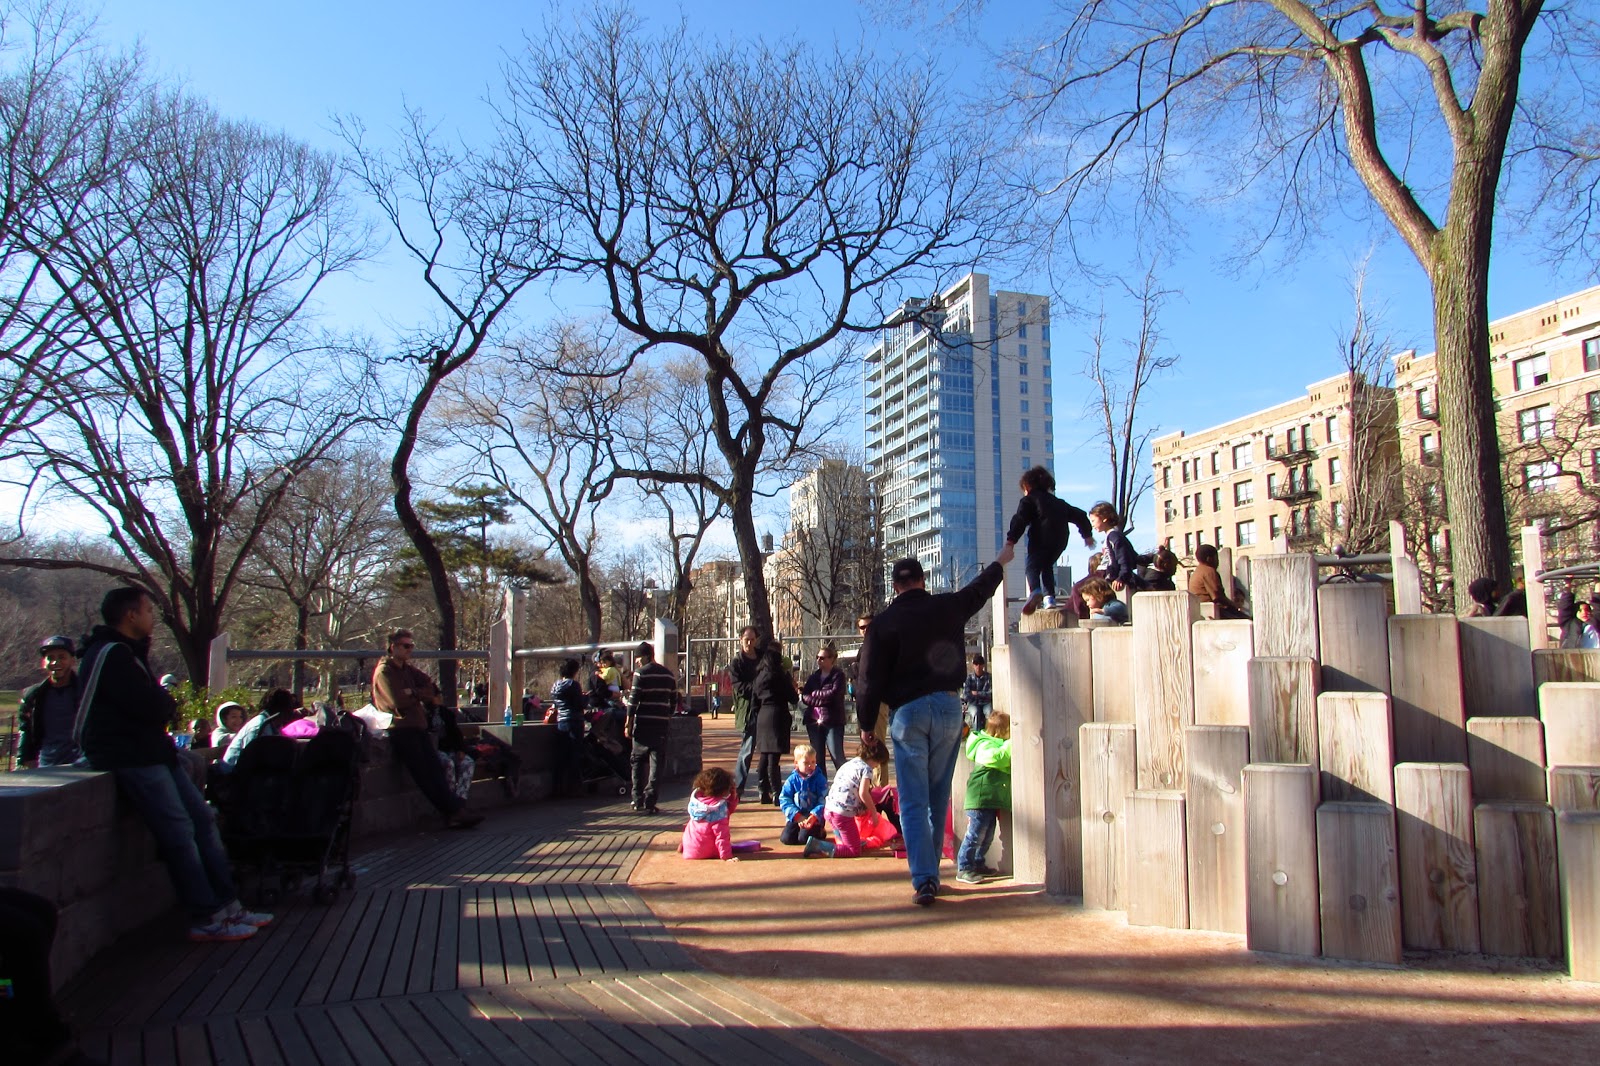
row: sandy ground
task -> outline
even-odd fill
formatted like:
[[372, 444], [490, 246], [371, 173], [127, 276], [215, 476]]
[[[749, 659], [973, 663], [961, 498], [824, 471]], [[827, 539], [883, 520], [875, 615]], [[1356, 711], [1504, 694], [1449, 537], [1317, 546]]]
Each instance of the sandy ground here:
[[[1553, 969], [1482, 957], [1421, 957], [1406, 969], [1355, 966], [1252, 953], [1233, 935], [1129, 927], [1121, 914], [1091, 912], [1004, 880], [981, 886], [959, 886], [948, 868], [946, 893], [928, 910], [913, 906], [904, 862], [882, 855], [850, 860], [806, 860], [777, 841], [782, 815], [751, 803], [734, 815], [734, 838], [762, 840], [763, 850], [736, 863], [682, 861], [675, 852], [678, 828], [662, 833], [631, 880], [655, 913], [703, 965], [904, 1062], [964, 1064], [995, 1056], [1011, 1061], [1106, 1063], [1251, 1062], [1346, 1063], [1368, 1057], [1438, 1061], [1462, 1058], [1491, 1063], [1592, 1062], [1600, 1053], [1600, 985], [1573, 982]], [[707, 761], [731, 764], [735, 744], [730, 719], [706, 720]]]

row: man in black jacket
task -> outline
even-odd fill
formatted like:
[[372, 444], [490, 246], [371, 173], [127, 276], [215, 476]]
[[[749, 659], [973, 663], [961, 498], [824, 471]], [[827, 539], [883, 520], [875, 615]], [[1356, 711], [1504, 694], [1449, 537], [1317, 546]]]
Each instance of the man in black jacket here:
[[47, 678], [22, 692], [17, 719], [21, 736], [19, 763], [22, 767], [70, 765], [81, 755], [73, 736], [79, 698], [79, 689], [73, 640], [63, 635], [54, 635], [43, 641], [38, 649]]
[[153, 600], [140, 588], [116, 588], [107, 593], [100, 607], [104, 623], [96, 627], [83, 651], [81, 676], [85, 697], [78, 714], [76, 736], [92, 768], [113, 773], [122, 795], [147, 823], [167, 865], [181, 903], [191, 912], [189, 939], [196, 941], [234, 941], [248, 939], [273, 917], [244, 910], [237, 897], [228, 860], [209, 805], [179, 764], [172, 738], [166, 731], [176, 714], [175, 700], [157, 681], [147, 661], [156, 618]]
[[870, 624], [859, 657], [858, 720], [863, 736], [877, 732], [880, 702], [892, 708], [890, 728], [904, 842], [917, 905], [931, 905], [939, 887], [939, 864], [962, 725], [960, 692], [965, 674], [965, 624], [991, 598], [1002, 582], [1005, 566], [1015, 555], [1009, 542], [976, 579], [958, 591], [934, 596], [926, 591], [923, 567], [914, 557], [896, 562], [891, 575], [896, 598]]
[[635, 651], [636, 669], [628, 702], [624, 734], [632, 740], [633, 809], [656, 814], [661, 764], [667, 742], [671, 716], [677, 704], [677, 691], [674, 677], [666, 667], [654, 661], [653, 645], [643, 641]]

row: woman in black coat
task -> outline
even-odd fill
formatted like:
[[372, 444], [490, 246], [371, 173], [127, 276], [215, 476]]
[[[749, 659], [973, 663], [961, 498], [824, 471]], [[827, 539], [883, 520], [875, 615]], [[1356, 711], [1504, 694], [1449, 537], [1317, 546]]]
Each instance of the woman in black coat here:
[[792, 723], [791, 705], [798, 699], [791, 672], [776, 643], [768, 641], [759, 654], [753, 686], [752, 706], [755, 717], [755, 750], [759, 756], [758, 775], [761, 803], [774, 805], [781, 786], [781, 756], [789, 754]]

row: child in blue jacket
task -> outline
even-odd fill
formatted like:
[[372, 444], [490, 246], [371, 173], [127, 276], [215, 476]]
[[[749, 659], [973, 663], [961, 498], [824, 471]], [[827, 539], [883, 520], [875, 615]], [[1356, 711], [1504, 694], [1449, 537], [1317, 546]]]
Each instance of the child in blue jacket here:
[[779, 837], [782, 842], [789, 845], [805, 845], [813, 838], [826, 840], [826, 826], [824, 818], [824, 806], [828, 791], [828, 784], [825, 772], [820, 768], [815, 750], [810, 745], [800, 744], [793, 751], [794, 769], [782, 787], [778, 804], [788, 819]]

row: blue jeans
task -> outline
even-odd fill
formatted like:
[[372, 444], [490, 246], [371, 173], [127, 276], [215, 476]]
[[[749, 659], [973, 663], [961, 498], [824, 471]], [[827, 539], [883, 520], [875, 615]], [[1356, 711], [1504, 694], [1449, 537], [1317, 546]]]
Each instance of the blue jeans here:
[[913, 887], [919, 888], [928, 881], [938, 884], [940, 860], [949, 808], [952, 777], [960, 742], [962, 715], [959, 697], [954, 693], [939, 692], [915, 699], [894, 709], [890, 728], [900, 807], [901, 825]]
[[735, 780], [735, 795], [742, 797], [748, 781], [751, 761], [754, 753], [755, 738], [752, 731], [745, 735], [741, 743], [734, 774]]
[[1041, 592], [1052, 597], [1056, 595], [1054, 568], [1063, 550], [1052, 545], [1041, 545], [1037, 551], [1033, 544], [1033, 538], [1030, 534], [1024, 562], [1028, 593]]
[[824, 763], [825, 757], [831, 757], [835, 773], [845, 763], [844, 750], [844, 724], [835, 725], [821, 724], [808, 720], [806, 726], [810, 744], [816, 753], [820, 766]]
[[984, 860], [994, 840], [999, 811], [991, 809], [968, 809], [966, 813], [967, 819], [967, 829], [957, 859], [958, 870], [975, 871], [985, 865]]
[[120, 791], [147, 824], [168, 867], [178, 897], [194, 919], [205, 920], [238, 898], [229, 863], [216, 825], [214, 813], [190, 778], [177, 764], [113, 770]]

